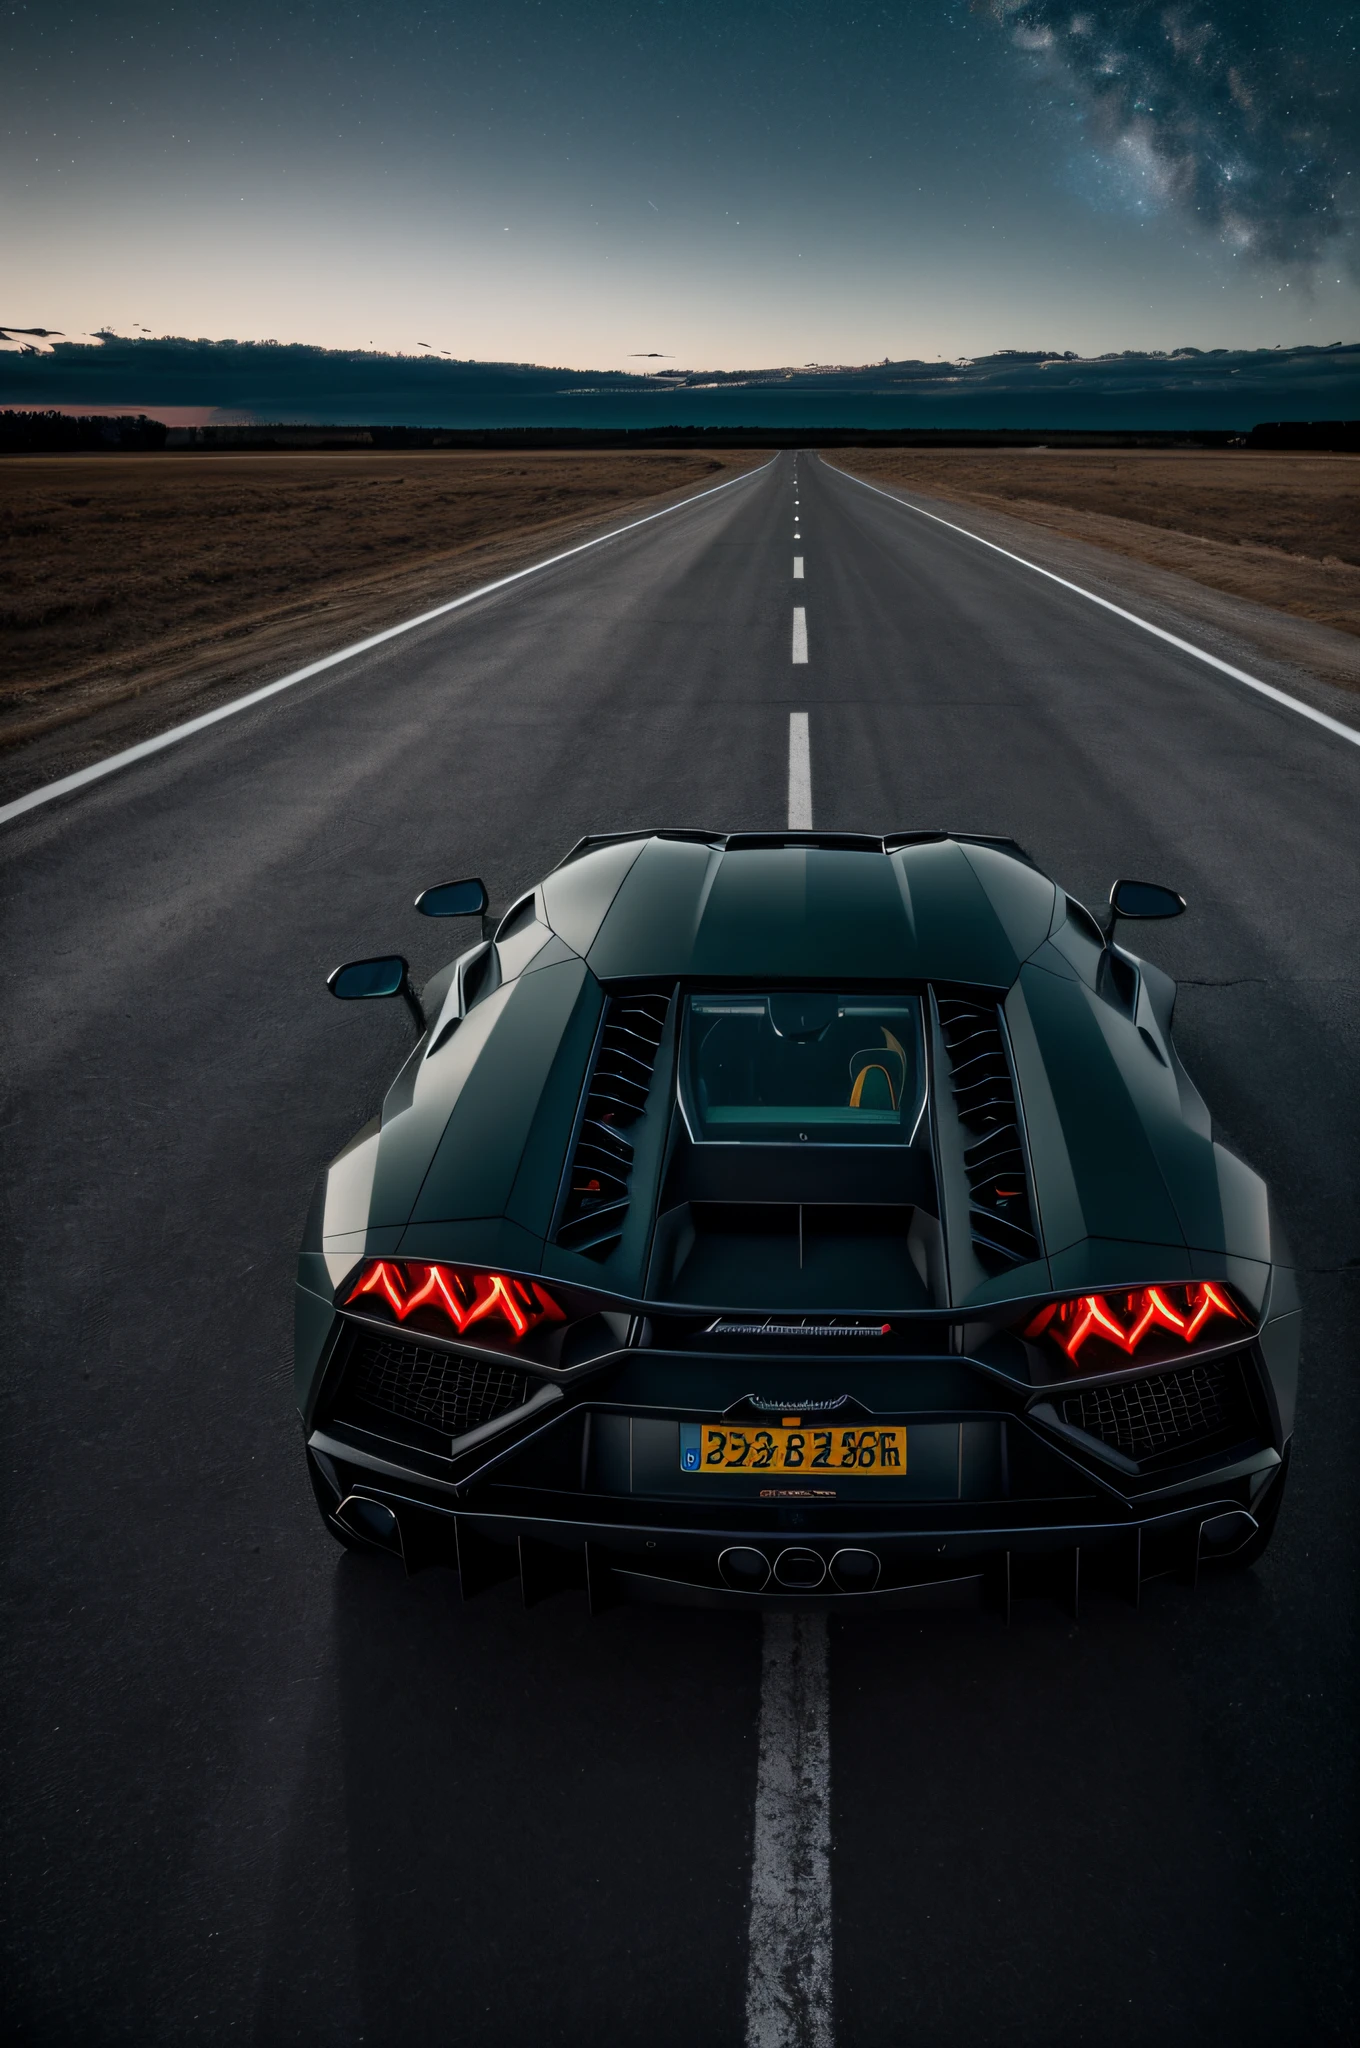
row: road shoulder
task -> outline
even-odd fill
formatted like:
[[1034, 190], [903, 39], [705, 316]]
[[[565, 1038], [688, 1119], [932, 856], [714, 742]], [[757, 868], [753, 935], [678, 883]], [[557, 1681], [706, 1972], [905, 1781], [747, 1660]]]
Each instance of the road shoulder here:
[[264, 619], [251, 619], [216, 630], [203, 645], [150, 657], [111, 698], [105, 683], [87, 709], [72, 701], [65, 717], [34, 737], [0, 747], [0, 803], [8, 802], [106, 759], [367, 638], [493, 582], [601, 538], [639, 519], [670, 509], [761, 466], [769, 458], [764, 451], [715, 451], [723, 456], [722, 471], [668, 491], [617, 502], [591, 516], [542, 523], [462, 549], [314, 593], [299, 593], [299, 601]]
[[[852, 457], [826, 455], [823, 459], [846, 475], [951, 522], [1115, 603], [1351, 725], [1360, 717], [1360, 640], [1348, 633], [1201, 584], [1187, 576], [1121, 552], [977, 504], [936, 496], [857, 473]], [[1123, 523], [1109, 519], [1104, 524], [1112, 529]]]

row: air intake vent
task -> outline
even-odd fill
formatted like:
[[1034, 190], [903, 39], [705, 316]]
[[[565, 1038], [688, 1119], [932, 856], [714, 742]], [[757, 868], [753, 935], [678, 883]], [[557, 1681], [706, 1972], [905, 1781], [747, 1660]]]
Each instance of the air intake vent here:
[[1039, 1246], [1033, 1227], [1016, 1098], [997, 1007], [993, 1004], [941, 998], [937, 1000], [940, 1023], [952, 1071], [952, 1087], [960, 1120], [977, 1140], [964, 1151], [964, 1165], [970, 1189], [970, 1232], [980, 1260], [992, 1272], [1039, 1257]]
[[597, 1259], [606, 1258], [620, 1240], [628, 1208], [633, 1146], [624, 1133], [644, 1111], [670, 1004], [670, 994], [646, 993], [609, 998], [556, 1236], [557, 1244]]
[[528, 1402], [537, 1382], [507, 1366], [469, 1359], [396, 1340], [366, 1335], [356, 1346], [347, 1371], [342, 1399], [382, 1411], [403, 1421], [457, 1437]]
[[1202, 1444], [1233, 1431], [1245, 1435], [1251, 1426], [1240, 1395], [1240, 1375], [1230, 1363], [1210, 1362], [1129, 1382], [1088, 1389], [1062, 1403], [1065, 1421], [1095, 1436], [1136, 1461], [1164, 1452]]

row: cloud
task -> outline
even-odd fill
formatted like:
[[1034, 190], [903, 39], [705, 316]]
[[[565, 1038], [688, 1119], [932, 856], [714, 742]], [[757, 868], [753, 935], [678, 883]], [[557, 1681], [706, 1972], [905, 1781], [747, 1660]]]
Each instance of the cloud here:
[[1360, 201], [1360, 116], [1353, 78], [1346, 84], [1344, 37], [1328, 52], [1325, 22], [1314, 16], [1311, 48], [1304, 28], [1290, 45], [1288, 16], [1245, 0], [1199, 5], [1193, 0], [1068, 0], [974, 0], [978, 10], [993, 16], [1045, 77], [1072, 96], [1092, 142], [1121, 187], [1142, 210], [1173, 210], [1243, 256], [1275, 267], [1314, 270], [1331, 257], [1360, 275], [1356, 214]]
[[699, 370], [583, 371], [271, 343], [121, 337], [106, 333], [95, 347], [58, 339], [50, 354], [0, 354], [0, 410], [143, 414], [168, 424], [279, 422], [454, 429], [653, 430], [694, 427], [716, 434], [751, 426], [776, 435], [813, 429], [1163, 429], [1243, 431], [1259, 421], [1353, 419], [1360, 415], [1360, 344], [1233, 351], [1180, 348], [1169, 354], [1126, 351], [1091, 359], [1060, 350], [1014, 350], [955, 362], [893, 361], [861, 366], [770, 366], [729, 373]]
[[38, 327], [22, 328], [0, 324], [0, 354], [52, 355], [57, 343], [69, 342], [95, 346], [101, 346], [102, 337], [95, 334], [66, 334], [61, 331]]

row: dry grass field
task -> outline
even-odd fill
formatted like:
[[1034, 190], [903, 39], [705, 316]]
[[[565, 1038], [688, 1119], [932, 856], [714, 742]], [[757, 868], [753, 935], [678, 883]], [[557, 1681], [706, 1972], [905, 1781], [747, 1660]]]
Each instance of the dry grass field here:
[[[0, 470], [0, 749], [44, 735], [42, 772], [54, 774], [202, 709], [670, 498], [765, 462], [763, 451], [630, 453], [322, 452], [8, 458]], [[1001, 513], [1360, 638], [1360, 457], [1250, 452], [847, 450], [825, 458], [869, 479]]]
[[1244, 451], [844, 450], [825, 458], [870, 481], [994, 510], [1175, 572], [1222, 591], [1360, 636], [1360, 456]]
[[13, 744], [155, 691], [158, 711], [173, 700], [174, 715], [192, 715], [205, 696], [229, 694], [385, 626], [647, 505], [751, 467], [766, 457], [743, 452], [525, 453], [344, 452], [12, 458], [0, 463], [0, 745]]

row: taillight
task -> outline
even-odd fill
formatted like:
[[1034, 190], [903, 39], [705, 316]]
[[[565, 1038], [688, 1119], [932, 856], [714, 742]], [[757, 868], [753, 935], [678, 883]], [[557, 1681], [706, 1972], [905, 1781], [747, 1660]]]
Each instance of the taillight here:
[[423, 1310], [461, 1333], [482, 1322], [491, 1326], [486, 1337], [498, 1345], [515, 1344], [542, 1325], [566, 1321], [565, 1311], [541, 1283], [498, 1273], [410, 1260], [377, 1259], [367, 1262], [344, 1299], [347, 1306], [369, 1297], [385, 1306], [400, 1323]]
[[1190, 1346], [1215, 1319], [1242, 1322], [1246, 1320], [1225, 1289], [1215, 1283], [1201, 1282], [1090, 1294], [1048, 1304], [1023, 1326], [1021, 1334], [1032, 1342], [1045, 1336], [1062, 1350], [1073, 1369], [1100, 1369], [1099, 1349], [1084, 1360], [1080, 1357], [1087, 1344], [1109, 1345], [1132, 1357], [1155, 1339], [1168, 1337]]

